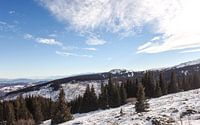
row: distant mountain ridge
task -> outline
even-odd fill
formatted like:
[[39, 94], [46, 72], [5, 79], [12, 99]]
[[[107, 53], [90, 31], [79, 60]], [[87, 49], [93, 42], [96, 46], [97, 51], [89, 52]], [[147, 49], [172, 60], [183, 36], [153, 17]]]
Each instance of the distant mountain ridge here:
[[[145, 71], [131, 71], [124, 69], [114, 69], [108, 72], [98, 73], [97, 73], [78, 75], [63, 78], [50, 81], [40, 84], [21, 89], [7, 93], [1, 98], [12, 98], [19, 94], [30, 95], [40, 95], [46, 97], [56, 98], [56, 94], [58, 93], [60, 87], [64, 87], [66, 94], [66, 99], [72, 99], [79, 95], [79, 94], [83, 94], [85, 88], [87, 84], [94, 85], [96, 88], [98, 94], [100, 87], [101, 82], [102, 83], [107, 83], [108, 78], [111, 73], [112, 77], [121, 80], [125, 80], [131, 78], [140, 78], [144, 75]], [[194, 72], [200, 72], [200, 59], [183, 63], [172, 67], [159, 69], [152, 70], [148, 70], [150, 71], [157, 75], [160, 73], [158, 72], [163, 72], [165, 76], [166, 79], [169, 79], [172, 71], [176, 72], [177, 76], [188, 75]]]

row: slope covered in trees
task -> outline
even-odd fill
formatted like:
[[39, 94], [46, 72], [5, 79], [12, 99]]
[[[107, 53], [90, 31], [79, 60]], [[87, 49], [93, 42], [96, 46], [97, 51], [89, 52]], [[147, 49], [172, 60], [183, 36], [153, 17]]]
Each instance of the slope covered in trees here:
[[171, 80], [166, 80], [162, 71], [157, 75], [152, 72], [146, 72], [141, 79], [130, 78], [126, 80], [121, 81], [117, 79], [110, 74], [107, 84], [101, 84], [101, 91], [99, 95], [97, 95], [93, 86], [88, 85], [83, 96], [79, 96], [75, 99], [70, 102], [69, 103], [65, 102], [65, 94], [62, 88], [58, 100], [55, 102], [50, 99], [39, 96], [31, 96], [24, 98], [21, 96], [14, 100], [6, 101], [1, 101], [0, 104], [0, 120], [1, 123], [6, 123], [9, 125], [17, 124], [16, 125], [24, 123], [27, 124], [38, 124], [47, 119], [52, 119], [52, 124], [59, 123], [72, 119], [71, 113], [83, 113], [93, 111], [100, 109], [106, 109], [111, 108], [118, 107], [126, 103], [126, 98], [137, 97], [137, 102], [136, 107], [138, 107], [138, 112], [145, 111], [148, 106], [145, 101], [145, 98], [150, 98], [159, 97], [171, 93], [175, 93], [180, 91], [184, 91], [192, 89], [196, 89], [200, 87], [200, 74], [196, 72], [189, 75], [177, 76], [175, 72], [171, 72]]

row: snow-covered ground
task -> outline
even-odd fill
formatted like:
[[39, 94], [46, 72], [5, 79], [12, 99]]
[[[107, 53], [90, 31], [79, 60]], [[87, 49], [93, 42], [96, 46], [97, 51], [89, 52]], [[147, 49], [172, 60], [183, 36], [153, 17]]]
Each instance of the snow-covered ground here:
[[[134, 105], [130, 103], [120, 107], [106, 110], [101, 110], [88, 113], [80, 114], [75, 114], [74, 116], [74, 120], [72, 120], [62, 124], [60, 125], [153, 125], [152, 122], [161, 122], [156, 124], [157, 125], [200, 125], [200, 89], [196, 89], [198, 90], [192, 90], [190, 91], [167, 95], [159, 98], [150, 99], [149, 101], [150, 107], [148, 112], [140, 113], [136, 113], [135, 110]], [[124, 114], [120, 116], [120, 109], [122, 109]], [[49, 121], [45, 123], [47, 124], [51, 121]]]

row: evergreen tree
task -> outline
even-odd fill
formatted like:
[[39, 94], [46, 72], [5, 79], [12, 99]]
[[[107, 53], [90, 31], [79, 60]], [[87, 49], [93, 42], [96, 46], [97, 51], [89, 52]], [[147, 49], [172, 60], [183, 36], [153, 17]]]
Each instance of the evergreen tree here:
[[190, 84], [188, 78], [189, 77], [183, 76], [182, 83], [183, 90], [186, 91], [191, 89]]
[[193, 80], [192, 85], [192, 89], [195, 89], [200, 88], [200, 75], [196, 72], [194, 73], [193, 74]]
[[76, 100], [72, 100], [70, 103], [71, 107], [71, 112], [74, 113], [80, 113], [80, 109], [83, 97], [79, 95], [79, 96], [74, 99]]
[[120, 87], [120, 94], [121, 100], [121, 104], [125, 104], [126, 102], [127, 96], [123, 83]]
[[155, 97], [155, 93], [156, 83], [155, 81], [153, 72], [148, 72], [150, 71], [146, 72], [143, 78], [142, 79], [142, 83], [145, 89], [146, 96], [149, 97]]
[[98, 109], [98, 105], [97, 96], [96, 94], [93, 85], [90, 89], [90, 87], [91, 86], [87, 85], [85, 92], [83, 96], [82, 103], [81, 102], [80, 112], [82, 113], [92, 111], [94, 111]]
[[174, 93], [178, 92], [178, 85], [177, 78], [175, 72], [172, 72], [171, 77], [171, 81], [169, 85], [169, 90], [168, 88], [169, 92], [170, 93]]
[[162, 96], [162, 93], [159, 83], [157, 83], [155, 91], [155, 97], [159, 97]]
[[159, 84], [163, 95], [166, 95], [167, 93], [167, 83], [165, 82], [163, 73], [160, 73], [159, 76]]
[[19, 98], [16, 98], [15, 102], [14, 100], [14, 105], [15, 115], [16, 121], [20, 119], [19, 117], [20, 109], [20, 105]]
[[119, 87], [118, 87], [115, 85], [114, 84], [112, 79], [111, 74], [110, 74], [108, 82], [107, 90], [108, 94], [108, 101], [109, 107], [116, 107], [120, 106], [121, 99], [120, 98]]
[[51, 124], [57, 124], [62, 123], [66, 121], [68, 121], [72, 119], [72, 116], [70, 112], [70, 108], [68, 106], [66, 101], [65, 100], [65, 94], [63, 89], [60, 90], [59, 98], [57, 102], [56, 108], [52, 118]]
[[3, 122], [3, 102], [0, 101], [0, 122]]
[[90, 96], [90, 97], [92, 101], [91, 105], [92, 109], [90, 110], [94, 110], [93, 111], [98, 109], [98, 101], [97, 96], [95, 92], [94, 86], [92, 85], [91, 89], [90, 93], [91, 91]]
[[13, 104], [8, 102], [7, 104], [6, 102], [6, 106], [7, 116], [6, 117], [7, 125], [14, 125], [15, 121], [15, 117]]
[[103, 109], [109, 108], [108, 107], [108, 99], [107, 86], [104, 86], [102, 82], [101, 87], [101, 93], [99, 95], [98, 103], [100, 108]]
[[146, 109], [150, 106], [149, 105], [146, 100], [145, 95], [145, 93], [144, 88], [142, 84], [139, 84], [138, 88], [137, 97], [137, 101], [135, 105], [135, 108], [136, 112], [144, 112], [148, 110]]
[[19, 111], [18, 109], [19, 112], [18, 113], [19, 117], [18, 115], [19, 119], [29, 120], [27, 119], [32, 119], [32, 115], [31, 114], [27, 108], [26, 103], [23, 97], [22, 96], [21, 94], [19, 97], [19, 104], [20, 102]]
[[33, 103], [34, 109], [33, 117], [36, 123], [39, 124], [44, 120], [44, 119], [41, 109], [41, 104], [39, 100], [39, 98], [35, 98]]

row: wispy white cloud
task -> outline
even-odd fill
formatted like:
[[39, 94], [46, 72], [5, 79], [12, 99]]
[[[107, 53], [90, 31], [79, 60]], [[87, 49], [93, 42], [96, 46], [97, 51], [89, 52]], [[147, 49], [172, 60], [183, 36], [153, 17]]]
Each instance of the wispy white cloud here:
[[31, 39], [37, 42], [37, 43], [49, 45], [56, 45], [62, 47], [63, 49], [68, 48], [64, 46], [63, 43], [55, 39], [51, 38], [36, 37], [30, 34], [26, 33], [25, 35], [24, 33], [24, 37], [23, 35], [24, 39]]
[[96, 51], [98, 49], [94, 48], [82, 48], [85, 50], [92, 51]]
[[84, 55], [73, 53], [66, 52], [56, 51], [56, 54], [63, 56], [67, 56], [67, 57], [71, 56], [80, 57], [92, 58], [94, 56], [90, 55]]
[[191, 53], [196, 52], [200, 52], [200, 48], [196, 49], [193, 49], [181, 51], [180, 53]]
[[102, 45], [106, 44], [106, 41], [102, 39], [100, 39], [96, 37], [92, 36], [94, 37], [90, 37], [86, 40], [86, 44], [89, 45]]
[[34, 37], [32, 35], [27, 33], [28, 34], [24, 34], [23, 38], [24, 36], [24, 39], [32, 39]]
[[[138, 48], [138, 53], [157, 53], [167, 51], [175, 50], [179, 49], [192, 48], [200, 45], [200, 38], [198, 37], [200, 33], [200, 14], [199, 16], [200, 8], [200, 1], [196, 0], [137, 0], [83, 0], [85, 1], [75, 0], [71, 1], [65, 0], [39, 0], [41, 4], [45, 7], [54, 15], [60, 20], [72, 25], [71, 26], [75, 29], [79, 31], [91, 31], [95, 30], [104, 29], [111, 32], [118, 33], [122, 33], [137, 32], [141, 30], [145, 25], [150, 25], [154, 34], [162, 34], [153, 40], [146, 41], [148, 42]], [[145, 48], [140, 47], [146, 45]]]
[[17, 24], [12, 24], [2, 21], [0, 21], [0, 31], [7, 32], [15, 32], [19, 30], [19, 28], [15, 25]]
[[64, 45], [60, 42], [54, 39], [50, 38], [36, 38], [36, 40], [38, 43], [50, 45], [55, 45], [62, 46]]

